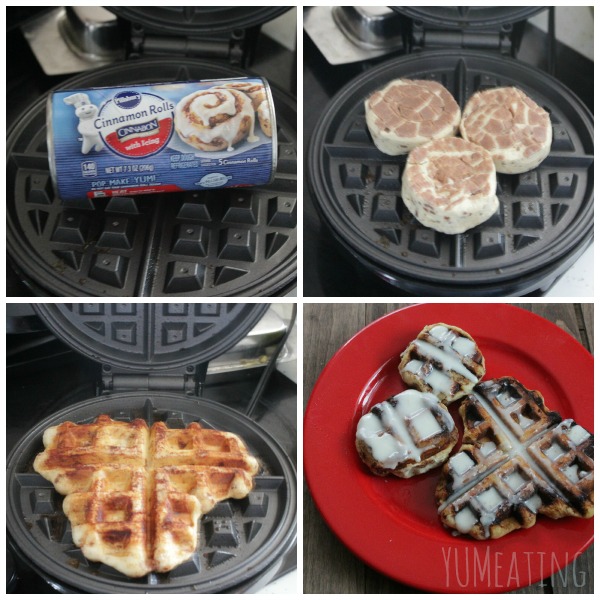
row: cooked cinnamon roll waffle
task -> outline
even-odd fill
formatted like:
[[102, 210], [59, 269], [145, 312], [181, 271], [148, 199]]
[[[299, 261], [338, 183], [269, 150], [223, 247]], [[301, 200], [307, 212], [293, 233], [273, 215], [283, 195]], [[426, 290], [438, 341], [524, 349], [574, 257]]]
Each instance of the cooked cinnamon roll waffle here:
[[145, 421], [118, 422], [103, 414], [94, 423], [79, 425], [69, 422], [47, 429], [43, 438], [45, 449], [34, 461], [34, 469], [53, 484], [58, 492], [66, 496], [62, 508], [72, 524], [72, 539], [89, 560], [102, 562], [131, 577], [140, 577], [152, 571], [165, 572], [186, 561], [196, 550], [199, 517], [213, 508], [217, 502], [229, 498], [243, 498], [251, 491], [259, 463], [250, 454], [240, 438], [231, 433], [202, 428], [198, 423], [192, 423], [185, 429], [168, 429], [164, 423], [156, 423], [149, 429]]
[[410, 386], [422, 391], [433, 393], [441, 401], [448, 404], [468, 394], [485, 374], [485, 361], [474, 340], [468, 333], [458, 327], [440, 323], [425, 327], [401, 355], [399, 370], [403, 380]]
[[453, 420], [446, 407], [441, 404], [434, 395], [413, 390], [407, 390], [375, 406], [359, 420], [356, 435], [356, 447], [361, 458], [373, 473], [384, 476], [389, 475], [406, 478], [428, 471], [444, 462], [457, 442], [458, 433]]
[[499, 538], [514, 530], [534, 526], [538, 513], [556, 519], [568, 516], [588, 518], [593, 515], [593, 435], [570, 419], [563, 420], [559, 414], [548, 410], [540, 393], [528, 390], [514, 378], [504, 377], [480, 383], [471, 395], [464, 400], [459, 410], [464, 422], [463, 446], [444, 466], [436, 492], [439, 515], [445, 526], [478, 539]]

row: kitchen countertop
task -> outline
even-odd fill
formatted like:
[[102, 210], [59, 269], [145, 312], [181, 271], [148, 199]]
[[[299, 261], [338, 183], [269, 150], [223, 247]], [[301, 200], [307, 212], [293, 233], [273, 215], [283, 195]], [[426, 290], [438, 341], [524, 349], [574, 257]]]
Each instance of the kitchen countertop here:
[[[329, 529], [316, 508], [306, 484], [304, 482], [303, 534], [304, 560], [304, 593], [410, 593], [419, 591], [382, 575], [365, 564], [347, 549]], [[350, 338], [369, 323], [390, 312], [409, 305], [405, 304], [304, 304], [304, 408], [320, 373], [335, 352]], [[536, 303], [532, 304], [515, 304], [552, 322], [571, 335], [593, 354], [593, 304], [556, 304]], [[519, 590], [514, 593], [593, 593], [593, 545], [567, 567], [553, 576], [536, 584]]]

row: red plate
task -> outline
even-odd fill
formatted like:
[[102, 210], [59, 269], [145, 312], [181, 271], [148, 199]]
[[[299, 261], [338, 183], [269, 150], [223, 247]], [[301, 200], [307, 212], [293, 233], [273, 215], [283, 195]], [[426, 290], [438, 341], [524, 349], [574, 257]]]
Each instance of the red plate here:
[[372, 323], [358, 333], [337, 352], [320, 375], [307, 406], [304, 424], [304, 467], [308, 484], [317, 507], [331, 529], [349, 549], [376, 570], [414, 587], [439, 592], [504, 592], [530, 585], [565, 567], [589, 546], [593, 539], [593, 519], [567, 518], [553, 521], [540, 515], [534, 528], [514, 532], [497, 540], [477, 541], [464, 536], [455, 537], [439, 523], [434, 498], [434, 490], [439, 477], [438, 470], [407, 480], [372, 475], [361, 462], [354, 447], [355, 433], [359, 418], [372, 406], [406, 389], [397, 370], [399, 355], [425, 325], [443, 322], [463, 328], [475, 338], [486, 360], [486, 379], [510, 375], [522, 382], [527, 388], [540, 390], [549, 408], [593, 431], [593, 358], [576, 340], [552, 323], [525, 310], [506, 304], [432, 304], [414, 306], [391, 313]]

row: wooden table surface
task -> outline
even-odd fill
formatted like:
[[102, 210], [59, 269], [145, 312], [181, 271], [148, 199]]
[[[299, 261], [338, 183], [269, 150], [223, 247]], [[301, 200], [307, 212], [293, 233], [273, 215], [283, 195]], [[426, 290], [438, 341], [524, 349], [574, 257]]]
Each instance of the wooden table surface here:
[[[303, 526], [303, 574], [304, 593], [399, 593], [420, 592], [387, 577], [370, 568], [348, 550], [329, 529], [316, 509], [305, 481], [304, 485]], [[320, 373], [333, 354], [351, 337], [369, 323], [389, 312], [409, 305], [388, 303], [372, 304], [316, 304], [304, 303], [304, 408]], [[533, 303], [516, 305], [541, 316], [554, 323], [570, 334], [593, 354], [593, 304], [551, 304]], [[562, 571], [539, 583], [512, 593], [593, 593], [593, 544], [587, 551]]]

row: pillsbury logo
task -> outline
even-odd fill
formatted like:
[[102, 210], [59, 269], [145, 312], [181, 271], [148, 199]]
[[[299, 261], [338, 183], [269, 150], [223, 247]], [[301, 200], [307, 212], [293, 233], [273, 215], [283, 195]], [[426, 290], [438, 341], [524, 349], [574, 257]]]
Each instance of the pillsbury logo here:
[[120, 108], [127, 109], [132, 109], [136, 107], [140, 104], [142, 98], [142, 94], [138, 92], [134, 91], [125, 91], [115, 94], [113, 99], [115, 104]]

